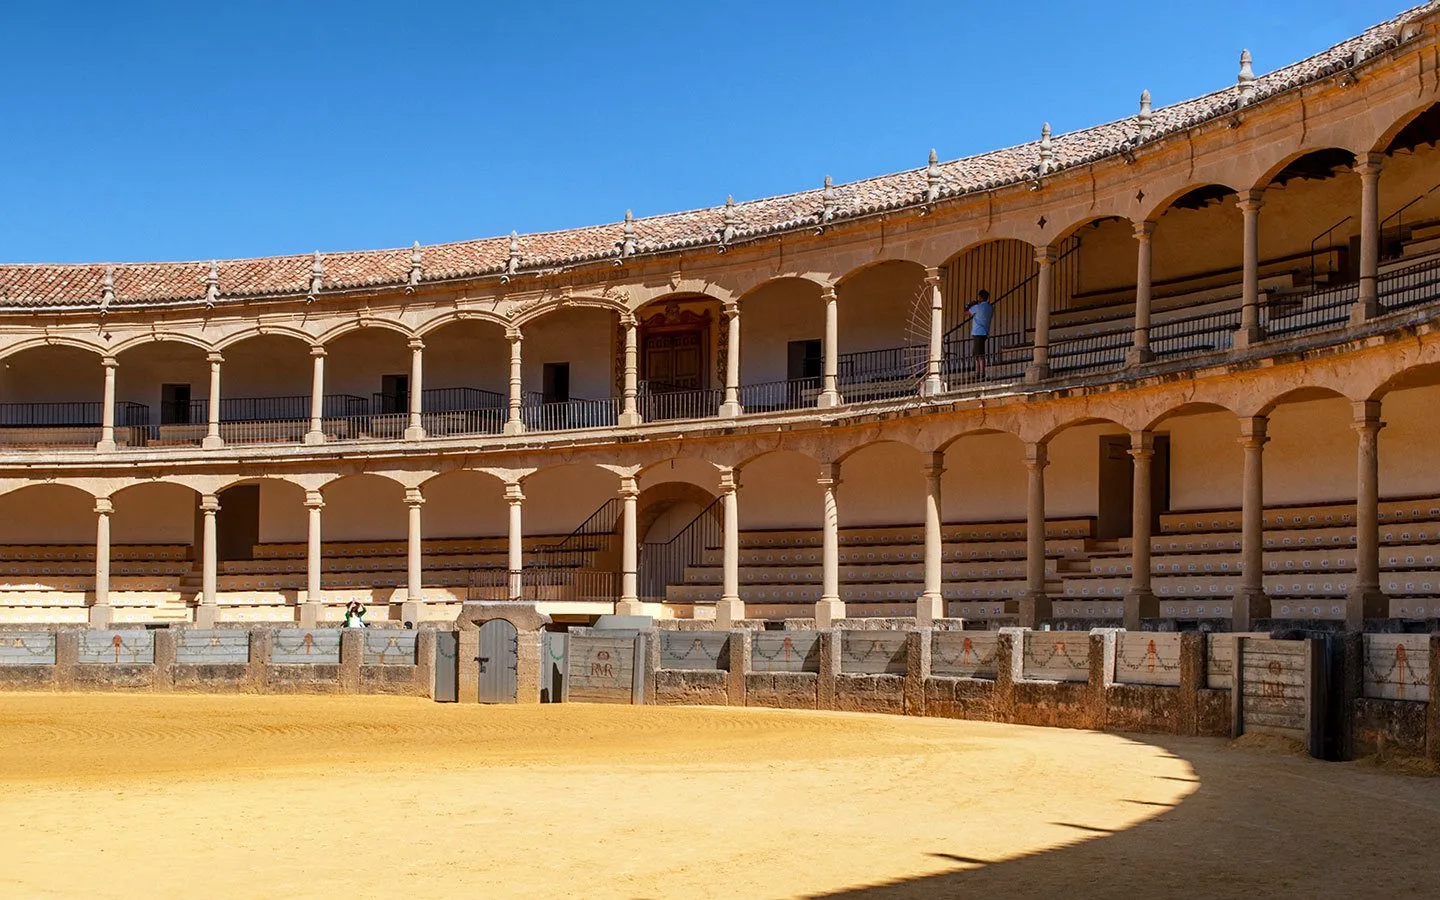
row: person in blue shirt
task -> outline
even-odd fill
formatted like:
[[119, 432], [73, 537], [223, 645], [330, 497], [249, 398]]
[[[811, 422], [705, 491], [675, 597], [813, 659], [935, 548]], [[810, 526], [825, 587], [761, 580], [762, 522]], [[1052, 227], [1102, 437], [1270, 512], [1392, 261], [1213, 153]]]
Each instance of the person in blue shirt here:
[[984, 379], [986, 366], [985, 357], [987, 343], [994, 310], [988, 290], [982, 289], [977, 292], [976, 299], [966, 308], [971, 318], [972, 356], [977, 377]]

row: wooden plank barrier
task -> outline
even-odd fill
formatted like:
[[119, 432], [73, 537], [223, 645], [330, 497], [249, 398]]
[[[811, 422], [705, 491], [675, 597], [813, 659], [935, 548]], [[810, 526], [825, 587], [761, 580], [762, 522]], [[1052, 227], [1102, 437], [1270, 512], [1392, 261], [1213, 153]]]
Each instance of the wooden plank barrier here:
[[82, 664], [120, 664], [147, 665], [154, 662], [154, 641], [152, 632], [141, 629], [114, 630], [110, 629], [88, 629], [80, 632], [78, 662]]
[[250, 635], [247, 629], [187, 629], [178, 630], [176, 648], [176, 663], [188, 665], [245, 664], [250, 660]]
[[56, 636], [54, 632], [0, 632], [0, 665], [53, 665], [56, 661]]
[[760, 631], [751, 635], [751, 658], [750, 671], [757, 673], [791, 672], [798, 673], [809, 672], [818, 673], [820, 666], [820, 633], [813, 631]]
[[1243, 636], [1234, 641], [1236, 660], [1234, 668], [1239, 674], [1239, 690], [1232, 690], [1233, 733], [1237, 736], [1247, 733], [1273, 734], [1302, 742], [1314, 753], [1320, 718], [1316, 706], [1323, 702], [1320, 680], [1323, 669], [1323, 640], [1290, 641]]
[[932, 635], [931, 674], [940, 677], [978, 678], [992, 680], [997, 677], [997, 654], [999, 633], [991, 631], [934, 631]]
[[720, 670], [727, 666], [729, 633], [721, 631], [667, 631], [658, 631], [660, 646], [660, 668], [668, 670]]
[[1117, 641], [1114, 678], [1117, 683], [1175, 686], [1180, 684], [1181, 635], [1177, 633], [1135, 632], [1122, 632], [1117, 634]]
[[1364, 642], [1363, 696], [1369, 698], [1428, 702], [1430, 693], [1430, 667], [1429, 634], [1365, 634]]
[[370, 666], [379, 665], [397, 665], [414, 666], [417, 660], [417, 633], [412, 630], [405, 630], [393, 629], [367, 629], [364, 633], [362, 664]]
[[636, 673], [644, 670], [643, 664], [637, 665], [637, 641], [644, 640], [642, 636], [618, 636], [584, 635], [572, 633], [569, 638], [567, 654], [567, 669], [563, 696], [564, 701], [627, 704], [634, 702]]
[[340, 652], [341, 628], [320, 628], [310, 629], [285, 628], [274, 631], [270, 661], [274, 664], [340, 664]]
[[907, 667], [906, 633], [891, 631], [848, 630], [841, 631], [841, 674], [892, 674], [905, 675]]
[[1090, 635], [1086, 632], [1054, 632], [1026, 631], [1024, 635], [1022, 666], [1023, 677], [1028, 680], [1085, 682], [1089, 680]]

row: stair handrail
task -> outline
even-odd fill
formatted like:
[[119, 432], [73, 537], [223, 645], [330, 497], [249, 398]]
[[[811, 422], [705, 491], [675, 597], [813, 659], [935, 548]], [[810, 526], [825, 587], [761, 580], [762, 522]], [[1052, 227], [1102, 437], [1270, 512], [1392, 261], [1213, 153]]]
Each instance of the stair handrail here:
[[[602, 504], [565, 537], [555, 544], [536, 549], [536, 553], [539, 558], [533, 568], [550, 568], [554, 566], [545, 561], [545, 555], [552, 556], [566, 552], [566, 545], [579, 538], [591, 535], [612, 533], [615, 525], [619, 518], [621, 502], [619, 498], [610, 498]], [[592, 525], [598, 520], [605, 524]]]
[[[1021, 290], [1033, 281], [1038, 280], [1038, 270], [996, 298], [992, 299], [992, 306], [998, 307], [999, 303]], [[952, 342], [957, 334], [973, 320], [973, 315], [968, 315], [946, 332], [943, 339], [947, 343]], [[1055, 263], [1059, 263], [1079, 250], [1081, 246], [1081, 239], [1076, 235], [1073, 245], [1056, 257]]]
[[1313, 292], [1315, 287], [1317, 274], [1316, 265], [1316, 246], [1323, 239], [1327, 240], [1326, 254], [1331, 253], [1335, 249], [1327, 243], [1331, 234], [1342, 225], [1351, 220], [1354, 215], [1347, 215], [1314, 237], [1310, 243], [1310, 286]]
[[[662, 542], [645, 542], [640, 545], [637, 560], [637, 579], [641, 585], [642, 596], [651, 596], [644, 593], [650, 579], [646, 577], [649, 573], [646, 563], [648, 558], [652, 558], [663, 549], [672, 547], [682, 540], [693, 540], [692, 533], [705, 524], [715, 527], [713, 512], [722, 502], [722, 498], [717, 497], [671, 538]], [[682, 571], [697, 561], [688, 557], [680, 567]]]
[[[1440, 188], [1440, 182], [1436, 185], [1418, 194], [1406, 203], [1380, 221], [1378, 231], [1383, 236], [1387, 225], [1391, 220], [1401, 216], [1404, 212], [1424, 198]], [[1403, 218], [1400, 224], [1396, 230], [1403, 229]]]

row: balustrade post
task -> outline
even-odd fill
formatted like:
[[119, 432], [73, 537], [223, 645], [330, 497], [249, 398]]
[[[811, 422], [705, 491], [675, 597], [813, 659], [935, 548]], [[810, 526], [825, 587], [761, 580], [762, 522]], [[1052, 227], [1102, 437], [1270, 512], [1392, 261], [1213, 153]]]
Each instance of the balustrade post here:
[[405, 599], [401, 606], [401, 620], [417, 624], [423, 613], [423, 549], [422, 508], [425, 501], [420, 488], [408, 488], [405, 493], [405, 502], [408, 512], [407, 547], [407, 573]]
[[523, 389], [522, 374], [522, 351], [523, 337], [519, 328], [507, 331], [507, 338], [510, 343], [509, 400], [509, 414], [503, 430], [505, 435], [515, 435], [524, 433], [525, 427], [522, 416]]
[[929, 295], [930, 305], [930, 323], [929, 340], [925, 379], [922, 385], [922, 395], [933, 396], [945, 391], [942, 376], [943, 352], [943, 297], [941, 287], [942, 270], [938, 268], [926, 268], [924, 282]]
[[408, 346], [411, 351], [411, 372], [409, 384], [409, 414], [408, 425], [404, 433], [404, 439], [408, 441], [422, 440], [427, 436], [423, 424], [423, 354], [424, 342], [416, 337], [408, 342]]
[[113, 451], [117, 449], [117, 443], [115, 439], [116, 383], [116, 372], [119, 362], [113, 357], [106, 356], [101, 360], [104, 382], [103, 388], [101, 437], [96, 446], [97, 451]]
[[95, 560], [95, 577], [94, 596], [88, 615], [88, 622], [91, 627], [108, 627], [111, 622], [111, 609], [108, 598], [111, 563], [111, 516], [114, 510], [112, 499], [107, 497], [97, 498], [94, 510], [97, 516]]
[[941, 451], [931, 454], [931, 462], [925, 467], [926, 485], [924, 530], [924, 590], [917, 602], [916, 620], [918, 624], [925, 625], [945, 616], [945, 603], [943, 597], [942, 483], [944, 455]]
[[1150, 332], [1152, 297], [1152, 236], [1156, 226], [1156, 222], [1146, 221], [1135, 225], [1134, 234], [1137, 244], [1137, 276], [1134, 327], [1132, 345], [1127, 354], [1127, 366], [1140, 365], [1154, 360], [1150, 344]]
[[309, 429], [304, 438], [304, 442], [309, 445], [316, 445], [325, 443], [325, 435], [323, 429], [325, 377], [324, 367], [327, 350], [322, 346], [313, 346], [310, 352], [312, 359], [312, 382]]
[[1035, 249], [1035, 259], [1039, 268], [1037, 278], [1037, 300], [1032, 361], [1025, 374], [1026, 383], [1035, 383], [1048, 378], [1050, 373], [1049, 352], [1049, 328], [1053, 298], [1055, 250], [1051, 247], [1047, 246]]
[[717, 629], [727, 629], [745, 618], [745, 605], [739, 594], [738, 476], [735, 470], [731, 468], [721, 470], [719, 485], [722, 499], [723, 529], [722, 595], [717, 605], [716, 624]]
[[623, 407], [618, 419], [618, 426], [623, 427], [639, 425], [643, 420], [638, 410], [637, 398], [638, 394], [638, 346], [637, 323], [633, 315], [628, 314], [621, 317], [621, 325], [624, 330], [623, 379]]
[[1380, 153], [1366, 153], [1358, 155], [1353, 169], [1361, 179], [1360, 249], [1359, 260], [1359, 286], [1356, 306], [1352, 307], [1351, 324], [1360, 324], [1381, 314], [1378, 292], [1378, 273], [1380, 236], [1379, 185], [1384, 156]]
[[1158, 600], [1152, 591], [1151, 552], [1152, 494], [1151, 489], [1152, 460], [1154, 455], [1154, 432], [1142, 430], [1132, 432], [1130, 453], [1133, 467], [1132, 500], [1132, 575], [1131, 586], [1124, 599], [1124, 628], [1138, 632], [1144, 619], [1159, 617]]
[[822, 291], [822, 299], [825, 305], [825, 328], [823, 346], [823, 388], [817, 399], [817, 405], [822, 408], [838, 406], [842, 402], [838, 387], [838, 298], [835, 286], [827, 286]]
[[823, 491], [822, 578], [822, 592], [815, 609], [816, 629], [826, 629], [832, 627], [833, 623], [846, 617], [845, 605], [839, 595], [839, 566], [838, 501], [837, 493], [840, 482], [840, 465], [836, 463], [822, 464], [818, 483]]
[[723, 418], [733, 418], [743, 413], [739, 397], [740, 373], [740, 342], [741, 338], [740, 317], [740, 309], [737, 301], [731, 300], [725, 302], [723, 312], [727, 319], [726, 376], [724, 400], [719, 410], [719, 416]]
[[621, 592], [615, 607], [616, 615], [640, 615], [644, 611], [638, 595], [638, 553], [637, 510], [639, 491], [636, 479], [632, 475], [621, 478], [620, 494], [622, 501], [622, 555]]
[[1345, 622], [1347, 631], [1362, 631], [1365, 618], [1388, 618], [1387, 599], [1380, 589], [1379, 570], [1379, 510], [1378, 505], [1379, 483], [1378, 434], [1385, 424], [1380, 418], [1381, 408], [1380, 400], [1354, 402], [1352, 427], [1357, 435], [1356, 532], [1356, 570], [1355, 581], [1347, 597]]
[[201, 596], [195, 612], [195, 626], [203, 628], [213, 627], [216, 619], [218, 569], [217, 515], [220, 510], [219, 498], [213, 494], [204, 494], [200, 500], [200, 510], [202, 514], [202, 586]]
[[1241, 324], [1234, 336], [1235, 349], [1245, 349], [1264, 340], [1265, 335], [1259, 319], [1259, 213], [1262, 206], [1263, 191], [1251, 190], [1243, 193], [1237, 204], [1243, 215], [1243, 263]]
[[505, 499], [508, 505], [507, 555], [507, 598], [514, 602], [523, 598], [523, 506], [525, 498], [521, 484], [517, 482], [507, 482], [505, 486]]
[[207, 404], [207, 432], [202, 442], [202, 449], [210, 450], [223, 448], [224, 444], [220, 430], [221, 380], [221, 366], [224, 357], [219, 353], [211, 353], [206, 356], [209, 364], [209, 398]]
[[1240, 442], [1244, 452], [1242, 498], [1241, 585], [1232, 605], [1232, 629], [1238, 633], [1252, 630], [1256, 620], [1270, 618], [1270, 600], [1264, 589], [1264, 522], [1263, 449], [1268, 440], [1267, 432], [1268, 420], [1263, 415], [1240, 419]]
[[1041, 620], [1050, 618], [1052, 610], [1046, 587], [1046, 520], [1044, 486], [1044, 470], [1048, 464], [1047, 445], [1037, 442], [1025, 444], [1025, 464], [1028, 474], [1026, 543], [1027, 549], [1027, 586], [1018, 603], [1020, 626], [1035, 629]]

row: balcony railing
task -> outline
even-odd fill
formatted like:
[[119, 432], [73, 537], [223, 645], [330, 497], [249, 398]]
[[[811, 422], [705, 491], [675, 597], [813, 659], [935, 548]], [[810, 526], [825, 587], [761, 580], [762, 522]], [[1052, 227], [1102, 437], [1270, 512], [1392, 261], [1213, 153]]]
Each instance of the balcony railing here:
[[1433, 261], [1392, 271], [1380, 276], [1377, 284], [1380, 304], [1385, 311], [1395, 311], [1411, 307], [1434, 299], [1440, 291], [1440, 266]]
[[637, 409], [644, 422], [669, 420], [710, 418], [717, 415], [718, 408], [724, 397], [724, 390], [681, 388], [651, 381], [643, 381], [638, 384]]
[[[103, 403], [82, 401], [78, 402], [38, 402], [0, 403], [0, 445], [31, 448], [94, 446], [102, 437]], [[149, 408], [142, 404], [121, 401], [116, 404], [115, 426], [117, 444], [137, 444], [143, 442], [143, 434], [138, 433], [148, 421]]]
[[530, 431], [550, 431], [613, 427], [617, 425], [621, 398], [610, 398], [598, 400], [577, 399], [560, 402], [551, 402], [522, 407], [522, 416], [526, 429]]
[[1262, 324], [1270, 337], [1287, 337], [1340, 327], [1348, 323], [1351, 310], [1358, 296], [1358, 284], [1351, 283], [1323, 289], [1298, 297], [1273, 298], [1263, 308]]
[[756, 413], [798, 409], [814, 407], [824, 382], [818, 377], [755, 384], [741, 385], [739, 391], [741, 405], [746, 413]]
[[[613, 602], [619, 597], [620, 577], [618, 573], [577, 568], [527, 567], [520, 572], [521, 598], [528, 601], [588, 601]], [[470, 573], [466, 599], [473, 601], [502, 601], [511, 599], [510, 574], [505, 568], [476, 569]]]

